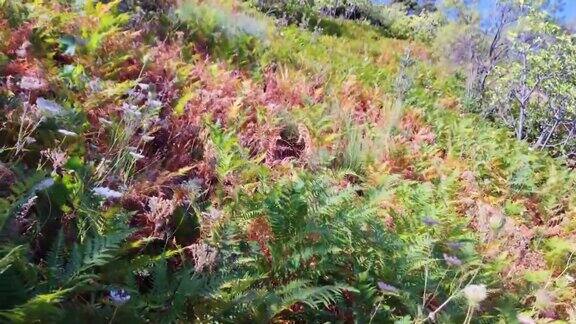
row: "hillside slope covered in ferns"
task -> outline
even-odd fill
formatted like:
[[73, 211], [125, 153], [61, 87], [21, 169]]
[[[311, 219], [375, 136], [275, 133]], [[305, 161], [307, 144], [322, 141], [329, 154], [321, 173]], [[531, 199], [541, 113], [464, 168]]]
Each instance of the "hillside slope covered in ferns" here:
[[[466, 78], [431, 45], [442, 36], [427, 32], [442, 25], [438, 12], [407, 16], [390, 25], [366, 6], [330, 7], [298, 4], [294, 1], [36, 1], [0, 0], [0, 322], [21, 323], [188, 323], [550, 323], [576, 322], [576, 176], [563, 158], [571, 148], [570, 134], [556, 133], [546, 136], [546, 143], [564, 143], [548, 151], [533, 147], [527, 125], [524, 136], [474, 109], [480, 101], [469, 100]], [[561, 128], [558, 122], [548, 134]]]

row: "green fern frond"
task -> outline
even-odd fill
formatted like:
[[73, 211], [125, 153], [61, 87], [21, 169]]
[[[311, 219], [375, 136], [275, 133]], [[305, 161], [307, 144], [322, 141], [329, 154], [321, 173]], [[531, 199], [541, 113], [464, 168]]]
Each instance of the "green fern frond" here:
[[0, 259], [0, 275], [1, 275], [8, 269], [12, 266], [13, 266], [17, 259], [21, 258], [25, 250], [25, 248], [23, 245], [19, 245], [14, 247], [5, 255]]
[[318, 309], [320, 307], [326, 307], [335, 303], [340, 298], [342, 293], [344, 290], [353, 291], [357, 291], [356, 289], [343, 285], [338, 285], [314, 287], [309, 287], [306, 281], [298, 280], [284, 287], [279, 295], [282, 296], [281, 309], [285, 309], [298, 302], [305, 304], [314, 309]]
[[165, 261], [161, 261], [156, 263], [153, 270], [152, 277], [153, 283], [152, 294], [161, 294], [166, 292], [169, 289], [168, 271], [167, 265]]
[[5, 198], [0, 198], [0, 232], [5, 235], [6, 226], [12, 218], [16, 216], [24, 204], [34, 195], [36, 190], [41, 189], [45, 189], [44, 187], [43, 181], [48, 184], [50, 183], [51, 179], [46, 177], [45, 171], [38, 171], [33, 174], [28, 176], [22, 181], [17, 182], [10, 187], [11, 194]]
[[8, 320], [12, 323], [29, 323], [38, 321], [55, 322], [61, 317], [62, 311], [55, 305], [60, 302], [73, 290], [71, 289], [62, 289], [43, 294], [41, 294], [36, 296], [25, 303], [7, 311], [0, 311], [0, 318], [2, 317]]
[[99, 237], [95, 237], [86, 241], [83, 250], [83, 258], [81, 270], [86, 270], [93, 267], [103, 265], [109, 262], [115, 257], [115, 253], [119, 248], [122, 241], [130, 234], [125, 232], [120, 232]]
[[93, 237], [88, 239], [82, 244], [75, 243], [70, 251], [66, 250], [63, 232], [60, 231], [53, 245], [52, 249], [48, 252], [47, 261], [47, 267], [52, 287], [62, 284], [72, 284], [87, 278], [86, 276], [90, 277], [89, 271], [94, 268], [105, 265], [114, 259], [119, 251], [122, 243], [129, 234], [129, 231], [118, 231], [102, 236]]

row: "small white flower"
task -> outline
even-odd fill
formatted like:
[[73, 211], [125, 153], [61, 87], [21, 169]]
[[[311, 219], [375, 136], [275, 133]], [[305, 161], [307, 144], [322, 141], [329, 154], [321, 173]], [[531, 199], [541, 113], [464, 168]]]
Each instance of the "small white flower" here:
[[526, 315], [521, 314], [517, 316], [517, 319], [520, 324], [536, 324], [536, 323], [531, 317]]
[[20, 88], [26, 90], [38, 90], [43, 88], [46, 86], [46, 82], [43, 80], [35, 77], [25, 76], [23, 77], [22, 77], [19, 83]]
[[141, 117], [142, 113], [139, 111], [139, 107], [135, 105], [124, 103], [122, 106], [122, 110], [127, 116], [137, 118]]
[[194, 261], [194, 268], [196, 272], [211, 271], [214, 267], [216, 263], [218, 255], [218, 251], [214, 248], [204, 243], [197, 243], [191, 245], [187, 247], [192, 254]]
[[100, 117], [99, 119], [98, 117], [98, 121], [103, 124], [108, 126], [112, 125], [112, 122], [106, 119]]
[[50, 187], [54, 184], [54, 180], [51, 178], [47, 178], [36, 185], [33, 189], [33, 191], [41, 191], [46, 189]]
[[58, 132], [63, 135], [65, 136], [74, 137], [78, 136], [78, 134], [74, 132], [63, 129], [59, 129]]
[[196, 196], [200, 194], [202, 191], [202, 181], [198, 178], [194, 178], [186, 181], [181, 184], [182, 189], [183, 189], [188, 192], [188, 194], [192, 196]]
[[445, 253], [444, 252], [443, 257], [445, 261], [448, 266], [457, 267], [461, 266], [464, 263], [456, 256], [449, 255]]
[[120, 198], [124, 195], [122, 193], [111, 189], [106, 187], [96, 187], [91, 190], [97, 195], [106, 198]]
[[388, 293], [395, 293], [399, 292], [399, 289], [391, 285], [381, 281], [380, 280], [377, 284], [378, 288], [383, 292]]
[[535, 298], [534, 305], [537, 309], [542, 310], [547, 310], [553, 307], [555, 299], [554, 295], [550, 292], [544, 289], [539, 289], [534, 294]]
[[150, 108], [154, 108], [153, 109], [162, 107], [162, 102], [158, 100], [148, 100], [147, 104]]
[[485, 285], [477, 285], [473, 284], [465, 287], [463, 290], [464, 295], [468, 302], [472, 305], [477, 305], [481, 302], [487, 298], [487, 290]]
[[119, 305], [125, 304], [127, 302], [131, 299], [131, 295], [126, 291], [122, 289], [118, 289], [116, 290], [110, 290], [110, 298], [114, 304]]
[[24, 41], [20, 47], [16, 50], [16, 55], [21, 58], [26, 57], [27, 53], [27, 49], [32, 45], [29, 41]]
[[206, 212], [202, 212], [201, 217], [207, 222], [214, 222], [218, 220], [222, 217], [223, 213], [221, 210], [211, 207]]
[[151, 141], [155, 139], [155, 137], [154, 136], [144, 135], [141, 137], [142, 141], [146, 143]]
[[45, 113], [47, 113], [53, 115], [57, 115], [61, 113], [63, 109], [63, 107], [57, 103], [51, 100], [44, 99], [43, 97], [39, 97], [36, 101], [36, 105], [38, 109]]
[[145, 158], [145, 156], [136, 152], [129, 152], [129, 153], [135, 160], [139, 160]]
[[88, 83], [88, 87], [91, 92], [97, 92], [102, 91], [102, 81], [101, 83], [100, 79], [97, 78], [95, 79], [94, 79], [89, 82]]
[[28, 136], [25, 138], [25, 142], [28, 144], [32, 144], [36, 142], [36, 139], [32, 137]]
[[142, 277], [146, 277], [150, 276], [150, 271], [147, 269], [142, 269], [140, 270], [134, 270], [133, 273], [137, 275]]

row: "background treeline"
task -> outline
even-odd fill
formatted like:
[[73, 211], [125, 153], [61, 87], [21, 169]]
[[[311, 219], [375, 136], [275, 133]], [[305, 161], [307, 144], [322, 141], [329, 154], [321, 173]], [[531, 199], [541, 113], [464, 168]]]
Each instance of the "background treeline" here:
[[553, 153], [574, 159], [576, 152], [576, 123], [574, 61], [574, 37], [569, 28], [557, 19], [562, 3], [541, 0], [527, 1], [499, 0], [494, 2], [489, 13], [475, 2], [454, 0], [440, 1], [392, 1], [386, 5], [379, 5], [367, 0], [312, 0], [308, 1], [290, 0], [275, 1], [265, 0], [254, 1], [254, 5], [264, 12], [270, 13], [285, 22], [303, 24], [311, 28], [323, 28], [330, 33], [330, 26], [323, 25], [323, 17], [329, 16], [362, 21], [381, 28], [383, 34], [390, 37], [419, 40], [427, 43], [434, 48], [434, 54], [466, 81], [467, 87], [463, 99], [469, 109], [513, 129], [518, 139], [526, 140], [536, 149], [550, 149]]

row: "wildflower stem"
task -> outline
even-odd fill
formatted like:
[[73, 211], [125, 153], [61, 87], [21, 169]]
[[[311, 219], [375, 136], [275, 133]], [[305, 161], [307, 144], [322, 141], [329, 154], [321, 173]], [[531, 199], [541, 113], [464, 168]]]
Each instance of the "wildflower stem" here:
[[436, 314], [444, 308], [457, 294], [453, 294], [443, 303], [436, 309], [430, 313], [429, 314], [427, 318], [428, 320], [432, 320], [434, 319]]
[[[16, 157], [20, 152], [24, 144], [23, 145], [24, 131], [24, 127], [25, 119], [27, 115], [27, 110], [28, 104], [24, 104], [24, 109], [20, 119], [20, 122], [18, 136], [15, 153], [14, 152], [14, 157]], [[30, 99], [30, 93], [28, 93], [28, 103]]]
[[371, 324], [377, 312], [380, 307], [382, 301], [380, 301], [376, 306], [374, 309], [374, 310], [371, 315], [369, 322], [369, 324]]
[[112, 324], [114, 319], [115, 319], [116, 314], [118, 310], [118, 306], [116, 306], [112, 316], [109, 322], [109, 324]]
[[422, 300], [422, 310], [424, 310], [426, 303], [426, 295], [428, 279], [428, 264], [426, 264], [425, 267], [425, 276], [423, 293]]
[[472, 316], [474, 308], [474, 306], [473, 305], [469, 305], [466, 313], [466, 317], [463, 323], [464, 324], [469, 324], [471, 321]]

